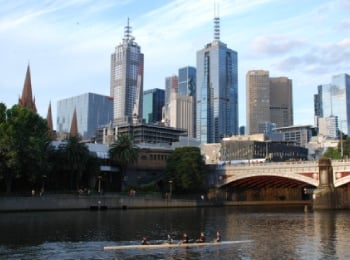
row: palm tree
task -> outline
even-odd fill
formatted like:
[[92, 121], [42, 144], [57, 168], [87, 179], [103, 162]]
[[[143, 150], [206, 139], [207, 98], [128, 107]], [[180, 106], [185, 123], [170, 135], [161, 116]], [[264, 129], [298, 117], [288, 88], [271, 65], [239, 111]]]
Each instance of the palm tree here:
[[86, 165], [90, 157], [90, 154], [87, 146], [83, 143], [79, 142], [78, 138], [74, 136], [70, 137], [69, 137], [68, 141], [63, 147], [66, 164], [66, 168], [70, 174], [71, 184], [71, 188], [73, 187], [72, 183], [75, 182], [76, 188], [79, 189], [79, 187], [83, 173], [86, 169]]
[[114, 162], [120, 167], [122, 176], [124, 183], [124, 177], [126, 176], [126, 172], [128, 165], [137, 161], [138, 157], [139, 150], [138, 149], [133, 143], [131, 138], [129, 135], [123, 134], [125, 135], [119, 135], [117, 141], [113, 144], [111, 146], [109, 150], [109, 156], [112, 162]]

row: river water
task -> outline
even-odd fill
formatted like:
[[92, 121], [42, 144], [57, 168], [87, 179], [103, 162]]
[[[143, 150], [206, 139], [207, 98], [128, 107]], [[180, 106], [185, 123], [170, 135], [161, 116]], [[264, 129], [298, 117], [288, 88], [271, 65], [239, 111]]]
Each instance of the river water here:
[[[127, 210], [85, 211], [33, 212], [11, 213], [0, 213], [0, 259], [174, 259], [178, 260], [183, 259], [350, 259], [350, 211], [330, 211], [304, 212], [304, 208], [228, 207], [204, 208]], [[251, 240], [233, 245], [225, 245], [214, 247], [145, 250], [113, 251], [104, 251], [103, 247], [109, 245], [139, 244], [143, 236], [147, 236], [150, 241], [159, 242], [166, 239], [167, 234], [171, 233], [176, 241], [182, 237], [183, 232], [187, 232], [190, 238], [197, 239], [201, 231], [205, 232], [208, 240], [213, 239], [217, 230], [221, 232], [223, 240]]]

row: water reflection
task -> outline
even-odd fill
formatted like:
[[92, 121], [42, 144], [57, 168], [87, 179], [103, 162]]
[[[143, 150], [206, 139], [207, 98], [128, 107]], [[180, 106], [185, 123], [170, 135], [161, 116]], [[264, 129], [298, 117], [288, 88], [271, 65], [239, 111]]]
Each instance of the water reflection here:
[[[132, 259], [149, 259], [301, 259], [345, 259], [350, 258], [350, 251], [347, 247], [350, 243], [350, 211], [325, 211], [304, 213], [302, 208], [250, 208], [220, 208], [129, 210], [86, 211], [42, 212], [12, 213], [0, 213], [0, 258], [13, 259], [61, 259], [74, 258], [87, 259], [95, 258]], [[112, 251], [103, 251], [103, 246], [116, 244], [137, 243], [146, 235], [150, 240], [157, 241], [165, 240], [168, 233], [172, 234], [175, 239], [180, 239], [184, 231], [193, 239], [198, 238], [200, 232], [204, 231], [208, 239], [214, 239], [217, 230], [221, 231], [223, 240], [253, 240], [253, 242], [213, 248], [184, 249], [143, 251], [139, 250], [118, 252]]]

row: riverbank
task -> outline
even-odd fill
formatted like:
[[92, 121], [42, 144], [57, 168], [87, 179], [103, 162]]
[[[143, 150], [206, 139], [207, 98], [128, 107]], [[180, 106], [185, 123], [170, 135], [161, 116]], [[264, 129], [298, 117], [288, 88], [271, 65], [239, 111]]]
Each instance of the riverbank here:
[[125, 209], [150, 208], [170, 208], [193, 207], [207, 207], [230, 206], [250, 206], [267, 205], [280, 206], [284, 205], [303, 206], [311, 207], [311, 201], [229, 201], [207, 200], [197, 199], [190, 200], [171, 198], [173, 199], [160, 198], [152, 195], [138, 196], [133, 197], [124, 195], [115, 194], [93, 195], [56, 194], [52, 195], [25, 197], [0, 197], [0, 212], [29, 211], [36, 211], [89, 210]]

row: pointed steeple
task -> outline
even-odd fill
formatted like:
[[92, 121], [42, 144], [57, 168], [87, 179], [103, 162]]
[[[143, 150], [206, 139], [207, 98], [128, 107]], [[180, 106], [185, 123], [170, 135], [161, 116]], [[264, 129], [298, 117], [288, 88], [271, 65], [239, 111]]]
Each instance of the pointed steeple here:
[[50, 101], [47, 115], [47, 122], [49, 130], [49, 134], [52, 140], [56, 139], [55, 138], [55, 133], [53, 128], [52, 113], [51, 107], [51, 103]]
[[31, 78], [30, 71], [30, 67], [28, 63], [28, 65], [26, 75], [22, 92], [22, 95], [18, 102], [19, 105], [31, 110], [35, 112], [37, 112], [35, 101], [35, 99], [33, 99], [32, 92]]
[[78, 137], [78, 131], [77, 118], [76, 109], [74, 109], [72, 120], [71, 124], [70, 133], [69, 132], [70, 137]]

